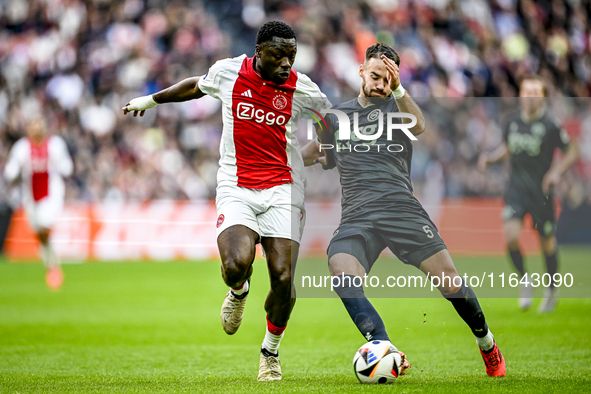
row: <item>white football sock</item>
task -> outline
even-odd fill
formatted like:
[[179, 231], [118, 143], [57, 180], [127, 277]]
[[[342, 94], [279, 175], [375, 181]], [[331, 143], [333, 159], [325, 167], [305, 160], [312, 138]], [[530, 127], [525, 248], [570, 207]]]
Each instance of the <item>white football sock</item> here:
[[270, 352], [274, 354], [278, 354], [278, 349], [282, 338], [284, 334], [278, 335], [272, 334], [267, 327], [265, 337], [262, 344], [262, 348], [264, 348]]
[[494, 345], [494, 338], [490, 330], [489, 330], [486, 336], [481, 338], [477, 337], [476, 336], [476, 341], [478, 345], [484, 352], [488, 351], [492, 349]]
[[48, 245], [41, 244], [41, 253], [42, 261], [45, 267], [49, 269], [49, 268], [54, 269], [60, 267], [60, 261], [52, 247], [50, 243], [46, 244]]
[[51, 249], [48, 243], [48, 245], [41, 244], [40, 247], [40, 252], [42, 261], [45, 267], [46, 268], [50, 268], [51, 254]]
[[238, 296], [248, 292], [249, 288], [249, 280], [245, 281], [241, 289], [240, 290], [236, 290], [232, 288], [232, 290], [231, 290], [234, 294]]

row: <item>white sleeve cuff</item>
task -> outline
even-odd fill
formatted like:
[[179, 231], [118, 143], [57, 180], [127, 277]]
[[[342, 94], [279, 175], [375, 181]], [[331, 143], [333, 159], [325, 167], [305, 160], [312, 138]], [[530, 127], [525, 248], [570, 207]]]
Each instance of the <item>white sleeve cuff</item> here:
[[157, 104], [151, 95], [148, 96], [144, 96], [132, 99], [129, 104], [126, 108], [129, 111], [141, 111], [155, 107]]
[[395, 99], [399, 99], [403, 97], [406, 92], [405, 88], [401, 85], [403, 84], [399, 84], [398, 88], [396, 89], [392, 92], [395, 98]]

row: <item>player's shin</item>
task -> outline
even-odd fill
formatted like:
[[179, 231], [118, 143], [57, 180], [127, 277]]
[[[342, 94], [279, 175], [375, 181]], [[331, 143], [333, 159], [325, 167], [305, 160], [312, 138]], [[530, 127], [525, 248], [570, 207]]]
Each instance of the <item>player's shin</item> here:
[[362, 286], [355, 286], [354, 275], [343, 275], [343, 281], [338, 286], [334, 286], [334, 289], [341, 299], [351, 318], [361, 333], [368, 341], [375, 340], [383, 340], [390, 341], [385, 326], [380, 316], [365, 295]]
[[525, 273], [525, 271], [522, 253], [521, 253], [520, 249], [514, 249], [516, 250], [509, 249], [508, 252], [511, 260], [516, 269], [519, 273], [521, 277], [523, 277]]
[[486, 322], [484, 314], [473, 290], [462, 279], [462, 285], [457, 293], [445, 296], [452, 304], [459, 315], [465, 321], [472, 331], [480, 348], [485, 352], [493, 348], [494, 344], [493, 337]]
[[552, 254], [545, 254], [545, 260], [548, 274], [549, 274], [552, 279], [550, 285], [551, 289], [555, 287], [554, 280], [554, 274], [556, 274], [558, 269], [557, 251], [553, 251], [555, 252]]

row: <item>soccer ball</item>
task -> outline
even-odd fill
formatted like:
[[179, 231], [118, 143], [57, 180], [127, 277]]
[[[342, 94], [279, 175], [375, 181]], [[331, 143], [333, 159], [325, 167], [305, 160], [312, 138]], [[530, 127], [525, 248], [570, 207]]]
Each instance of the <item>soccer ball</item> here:
[[367, 343], [360, 347], [355, 354], [353, 361], [354, 372], [356, 376], [361, 383], [372, 384], [378, 384], [393, 383], [399, 375], [401, 367], [402, 360], [400, 355], [396, 348], [388, 341], [380, 341], [376, 340]]

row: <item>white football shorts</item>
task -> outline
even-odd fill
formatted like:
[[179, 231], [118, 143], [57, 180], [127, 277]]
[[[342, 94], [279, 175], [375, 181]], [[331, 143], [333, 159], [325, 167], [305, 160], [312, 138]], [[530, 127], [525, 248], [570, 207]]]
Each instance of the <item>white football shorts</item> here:
[[35, 232], [39, 232], [40, 229], [45, 228], [51, 229], [63, 211], [64, 199], [48, 196], [38, 201], [26, 201], [24, 204], [25, 211], [29, 222], [32, 228]]
[[216, 205], [218, 217], [216, 225], [217, 229], [216, 238], [227, 228], [236, 225], [243, 225], [258, 233], [260, 237], [270, 237], [290, 239], [299, 243], [302, 235], [305, 221], [304, 192], [291, 184], [285, 184], [266, 189], [253, 189], [232, 185], [218, 186], [216, 196]]

